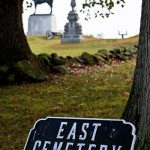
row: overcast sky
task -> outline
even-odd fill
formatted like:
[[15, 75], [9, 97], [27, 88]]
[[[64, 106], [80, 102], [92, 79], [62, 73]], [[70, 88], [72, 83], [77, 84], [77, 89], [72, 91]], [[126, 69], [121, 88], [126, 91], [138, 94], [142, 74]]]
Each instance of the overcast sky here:
[[[126, 33], [127, 30], [128, 36], [125, 37], [128, 37], [133, 36], [138, 34], [139, 32], [140, 25], [141, 9], [141, 4], [142, 0], [126, 0], [126, 3], [124, 9], [119, 6], [116, 7], [114, 11], [115, 14], [110, 16], [109, 18], [104, 19], [100, 17], [95, 19], [94, 17], [88, 21], [85, 20], [85, 15], [80, 12], [81, 6], [81, 5], [84, 0], [76, 0], [77, 4], [76, 10], [77, 10], [80, 19], [79, 22], [82, 26], [83, 34], [89, 35], [91, 34], [95, 36], [97, 36], [97, 34], [102, 34], [104, 39], [105, 38], [120, 38], [119, 34], [118, 36], [118, 31], [120, 31], [120, 33]], [[56, 18], [57, 24], [57, 31], [64, 30], [64, 25], [68, 22], [67, 19], [68, 14], [71, 9], [70, 4], [71, 0], [54, 0], [53, 5], [53, 14]], [[28, 16], [34, 12], [34, 4], [33, 7], [27, 10], [23, 15], [23, 20], [25, 33], [27, 32], [28, 22]], [[41, 14], [46, 14], [50, 12], [50, 7], [45, 3], [42, 4], [37, 6], [36, 13]]]

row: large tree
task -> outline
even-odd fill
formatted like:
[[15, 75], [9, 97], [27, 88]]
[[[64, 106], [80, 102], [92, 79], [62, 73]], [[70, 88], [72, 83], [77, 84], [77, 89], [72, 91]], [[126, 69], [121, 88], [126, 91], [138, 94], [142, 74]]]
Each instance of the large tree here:
[[143, 0], [142, 3], [142, 9], [141, 24], [139, 40], [139, 49], [138, 53], [136, 66], [133, 84], [129, 99], [123, 114], [122, 117], [123, 118], [128, 121], [133, 123], [136, 127], [137, 132], [137, 136], [136, 149], [139, 150], [150, 150], [150, 0]]
[[0, 70], [1, 74], [0, 79], [0, 84], [8, 84], [16, 82], [22, 82], [26, 81], [31, 82], [39, 82], [43, 81], [47, 79], [47, 74], [43, 70], [41, 66], [41, 64], [37, 59], [37, 58], [31, 51], [24, 33], [22, 19], [22, 10], [23, 0], [0, 0]]
[[[142, 0], [142, 9], [141, 26], [139, 40], [139, 48], [136, 67], [135, 72], [133, 84], [130, 96], [124, 112], [122, 116], [126, 121], [130, 121], [136, 126], [137, 132], [136, 150], [150, 150], [150, 92], [150, 0]], [[17, 62], [21, 60], [29, 60], [31, 61], [35, 58], [30, 49], [23, 31], [22, 18], [22, 4], [23, 0], [0, 0], [0, 65], [7, 64], [11, 65], [13, 63]], [[114, 3], [113, 0], [98, 0], [98, 2], [95, 0], [86, 0], [83, 6], [92, 7], [95, 5], [99, 5], [103, 7], [107, 7], [109, 12], [104, 15], [108, 16], [112, 7], [114, 7]], [[124, 0], [118, 0], [117, 3], [124, 3]], [[103, 13], [99, 13], [103, 17]]]
[[0, 65], [2, 65], [6, 64], [10, 65], [21, 60], [32, 60], [34, 59], [34, 55], [32, 53], [30, 49], [25, 35], [24, 35], [22, 19], [22, 6], [23, 0], [0, 0]]
[[[139, 47], [136, 66], [133, 83], [131, 93], [130, 91], [130, 96], [124, 111], [122, 115], [122, 118], [134, 124], [136, 128], [137, 139], [136, 142], [135, 149], [138, 150], [150, 150], [150, 0], [142, 0], [142, 10], [141, 23], [138, 48]], [[83, 3], [83, 8], [87, 8], [88, 9], [97, 5], [101, 6], [101, 8], [107, 8], [107, 12], [103, 13], [98, 10], [95, 14], [95, 16], [100, 15], [103, 17], [107, 16], [112, 13], [111, 10], [115, 5], [115, 0], [105, 0], [107, 1], [100, 0], [94, 1], [96, 0], [86, 0], [84, 4]], [[124, 3], [124, 0], [116, 0], [116, 4], [123, 3]], [[89, 11], [86, 12], [89, 13]]]

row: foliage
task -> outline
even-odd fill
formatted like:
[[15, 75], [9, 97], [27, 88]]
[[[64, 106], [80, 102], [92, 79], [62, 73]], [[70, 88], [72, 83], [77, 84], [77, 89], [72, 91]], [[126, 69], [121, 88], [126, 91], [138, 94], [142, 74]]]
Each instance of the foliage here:
[[104, 18], [105, 17], [109, 17], [112, 13], [113, 15], [113, 8], [117, 5], [121, 5], [121, 7], [124, 7], [125, 1], [123, 0], [85, 0], [85, 1], [82, 5], [83, 10], [82, 8], [81, 12], [85, 13], [86, 11], [86, 17], [85, 19], [87, 20], [91, 18], [91, 14], [92, 14], [91, 10], [92, 8], [96, 8], [96, 11], [94, 11], [94, 16], [96, 17], [100, 16]]

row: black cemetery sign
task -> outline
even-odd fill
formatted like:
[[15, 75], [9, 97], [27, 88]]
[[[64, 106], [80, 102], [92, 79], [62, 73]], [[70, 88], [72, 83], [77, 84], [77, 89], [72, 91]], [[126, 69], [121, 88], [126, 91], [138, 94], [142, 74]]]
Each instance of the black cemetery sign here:
[[132, 150], [134, 149], [135, 139], [136, 139], [135, 132], [135, 128], [132, 124], [127, 122], [123, 120], [99, 119], [87, 118], [76, 118], [56, 117], [49, 117], [45, 119], [41, 119], [36, 122], [33, 128], [30, 132], [27, 141], [25, 145], [24, 150]]

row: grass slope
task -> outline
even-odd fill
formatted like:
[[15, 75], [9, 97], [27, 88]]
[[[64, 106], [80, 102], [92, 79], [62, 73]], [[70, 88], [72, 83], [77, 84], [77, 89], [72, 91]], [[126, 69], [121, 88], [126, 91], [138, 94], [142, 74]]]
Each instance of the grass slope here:
[[[0, 87], [0, 101], [1, 105], [0, 126], [1, 131], [0, 138], [0, 150], [18, 150], [23, 148], [29, 132], [36, 120], [40, 118], [44, 118], [48, 116], [61, 116], [84, 117], [111, 118], [119, 118], [123, 110], [127, 100], [131, 86], [133, 75], [135, 63], [134, 61], [130, 61], [119, 64], [115, 64], [111, 66], [106, 65], [102, 67], [92, 66], [94, 67], [88, 67], [77, 71], [73, 74], [65, 76], [51, 76], [47, 82], [30, 84], [16, 85]], [[56, 52], [60, 55], [70, 55], [74, 56], [83, 52], [79, 49], [90, 51], [91, 53], [95, 53], [98, 49], [103, 48], [107, 48], [107, 49], [121, 45], [125, 45], [130, 46], [136, 44], [137, 36], [131, 39], [117, 40], [100, 40], [89, 38], [85, 39], [87, 41], [80, 44], [68, 44], [60, 45], [59, 43], [60, 41], [55, 39], [51, 41], [47, 41], [42, 38], [44, 37], [29, 37], [28, 39], [32, 49], [36, 54], [41, 53], [49, 53]]]
[[133, 74], [134, 67], [135, 63], [132, 61], [126, 62], [119, 65], [107, 66], [100, 68], [95, 67], [82, 70], [77, 73], [72, 75], [62, 76], [53, 76], [48, 82], [32, 84], [16, 85], [4, 87], [0, 88], [1, 115], [1, 127], [0, 125], [1, 133], [1, 150], [12, 149], [22, 149], [25, 142], [30, 129], [31, 129], [36, 120], [40, 118], [44, 118], [48, 116], [61, 116], [84, 117], [111, 118], [119, 118], [123, 110], [126, 103], [131, 85]]
[[125, 39], [98, 39], [88, 36], [86, 36], [84, 41], [80, 43], [69, 43], [61, 44], [61, 40], [60, 39], [56, 39], [48, 40], [44, 37], [42, 36], [29, 36], [28, 39], [29, 44], [32, 50], [35, 54], [46, 53], [50, 54], [52, 53], [56, 53], [60, 56], [69, 56], [67, 55], [74, 56], [78, 56], [82, 54], [80, 53], [87, 52], [91, 54], [95, 54], [98, 50], [102, 49], [106, 49], [109, 50], [116, 47], [122, 46], [126, 46], [130, 47], [136, 44], [137, 44], [138, 38], [138, 36], [133, 37]]

